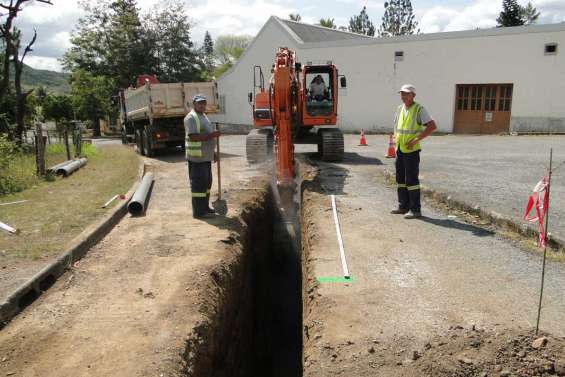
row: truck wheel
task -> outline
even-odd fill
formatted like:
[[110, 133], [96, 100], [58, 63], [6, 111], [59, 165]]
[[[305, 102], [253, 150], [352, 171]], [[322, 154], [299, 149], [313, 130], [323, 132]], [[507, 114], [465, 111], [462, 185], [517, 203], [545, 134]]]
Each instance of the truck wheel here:
[[122, 144], [126, 145], [128, 144], [126, 130], [125, 132], [125, 128], [122, 130], [121, 137]]
[[138, 129], [136, 130], [135, 131], [135, 141], [136, 145], [137, 153], [141, 155], [144, 155], [142, 137], [142, 131]]
[[144, 154], [148, 157], [153, 157], [154, 155], [154, 150], [151, 145], [151, 142], [149, 134], [146, 129], [143, 132], [143, 148]]

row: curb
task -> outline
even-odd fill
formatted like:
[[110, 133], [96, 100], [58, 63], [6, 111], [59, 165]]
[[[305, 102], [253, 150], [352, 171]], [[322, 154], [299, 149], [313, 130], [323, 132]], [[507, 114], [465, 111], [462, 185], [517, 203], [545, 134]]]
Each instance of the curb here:
[[85, 230], [71, 241], [71, 244], [65, 252], [38, 272], [27, 281], [21, 285], [5, 299], [5, 301], [0, 303], [0, 330], [14, 317], [28, 306], [44, 292], [53, 285], [60, 276], [64, 274], [71, 265], [85, 256], [88, 252], [90, 248], [96, 244], [109, 233], [127, 212], [127, 205], [146, 171], [146, 165], [142, 162], [139, 168], [138, 177], [132, 186], [126, 194], [126, 199], [122, 201], [119, 205], [115, 207], [104, 217], [97, 222], [88, 226]]
[[[427, 197], [455, 209], [464, 211], [472, 215], [478, 216], [483, 220], [487, 220], [497, 226], [508, 229], [528, 238], [538, 239], [538, 234], [537, 230], [529, 226], [525, 223], [519, 222], [507, 216], [494, 211], [481, 208], [479, 204], [473, 205], [461, 200], [455, 199], [449, 194], [422, 185], [421, 192]], [[547, 241], [549, 246], [556, 249], [563, 249], [565, 246], [565, 240], [550, 234]], [[385, 168], [384, 170], [385, 182], [395, 178], [395, 174]]]

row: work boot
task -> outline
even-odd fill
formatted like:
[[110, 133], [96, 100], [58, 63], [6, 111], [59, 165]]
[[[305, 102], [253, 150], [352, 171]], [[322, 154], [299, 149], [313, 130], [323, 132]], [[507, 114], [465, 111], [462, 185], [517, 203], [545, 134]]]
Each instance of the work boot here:
[[403, 215], [408, 213], [408, 210], [399, 208], [397, 209], [395, 209], [390, 212], [392, 214], [398, 214]]
[[216, 218], [215, 213], [212, 213], [208, 212], [206, 213], [192, 216], [196, 219], [207, 219]]
[[212, 208], [208, 208], [207, 211], [207, 213], [212, 214], [216, 214], [216, 211]]
[[419, 211], [410, 211], [404, 215], [404, 218], [407, 219], [414, 219], [421, 218], [422, 216], [421, 212]]

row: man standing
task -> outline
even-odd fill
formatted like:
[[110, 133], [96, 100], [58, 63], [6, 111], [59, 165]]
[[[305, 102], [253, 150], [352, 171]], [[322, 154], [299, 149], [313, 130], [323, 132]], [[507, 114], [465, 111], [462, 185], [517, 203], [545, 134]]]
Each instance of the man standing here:
[[420, 218], [421, 214], [419, 172], [420, 154], [420, 141], [432, 134], [437, 127], [434, 121], [424, 107], [414, 101], [416, 94], [416, 90], [414, 86], [408, 84], [403, 86], [399, 91], [403, 104], [398, 107], [395, 117], [396, 160], [395, 164], [396, 170], [396, 177], [398, 196], [398, 208], [390, 212], [393, 214], [403, 214], [406, 219]]
[[188, 162], [189, 177], [192, 195], [193, 218], [204, 218], [213, 217], [215, 213], [209, 206], [209, 200], [212, 183], [212, 172], [211, 163], [216, 161], [215, 150], [215, 138], [219, 137], [220, 133], [214, 130], [210, 122], [205, 113], [207, 101], [205, 96], [199, 94], [193, 97], [193, 109], [184, 119], [186, 157]]

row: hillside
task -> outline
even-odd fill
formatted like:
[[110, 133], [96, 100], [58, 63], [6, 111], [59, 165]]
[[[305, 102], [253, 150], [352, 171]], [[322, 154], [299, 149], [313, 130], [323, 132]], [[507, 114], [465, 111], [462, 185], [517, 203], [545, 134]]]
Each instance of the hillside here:
[[[68, 82], [70, 74], [46, 70], [35, 69], [29, 66], [25, 65], [22, 80], [22, 85], [26, 88], [34, 88], [40, 86], [45, 86], [49, 92], [55, 92], [61, 94], [70, 92], [70, 86]], [[12, 80], [14, 73], [12, 69], [11, 74]]]

